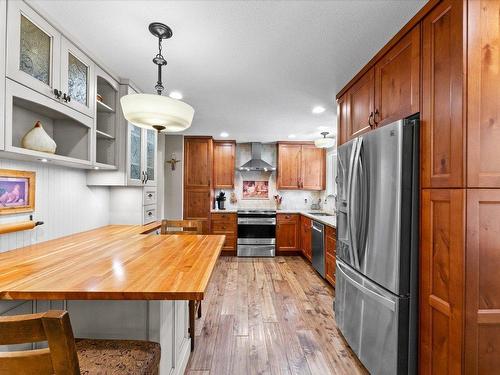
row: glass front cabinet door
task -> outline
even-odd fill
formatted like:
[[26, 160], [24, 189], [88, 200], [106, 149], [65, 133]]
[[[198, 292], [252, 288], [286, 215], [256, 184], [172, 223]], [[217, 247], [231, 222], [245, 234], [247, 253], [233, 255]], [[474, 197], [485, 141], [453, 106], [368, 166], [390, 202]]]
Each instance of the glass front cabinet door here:
[[60, 90], [60, 60], [61, 34], [28, 6], [24, 1], [9, 1], [8, 5], [7, 26], [7, 77], [56, 100], [58, 95], [53, 90]]
[[127, 165], [128, 185], [141, 185], [144, 183], [143, 158], [142, 143], [143, 145], [143, 130], [139, 127], [132, 124], [128, 123], [128, 144], [127, 151], [128, 149]]
[[127, 161], [128, 185], [145, 185], [156, 186], [157, 164], [157, 134], [156, 130], [143, 129], [132, 124], [128, 123], [128, 143], [127, 147], [128, 153]]
[[63, 37], [61, 43], [61, 86], [62, 94], [61, 98], [64, 103], [73, 108], [91, 117], [94, 117], [95, 96], [94, 83], [94, 65], [92, 61], [75, 46], [65, 38]]
[[156, 186], [156, 174], [157, 152], [157, 131], [148, 129], [149, 130], [145, 130], [146, 134], [145, 151], [146, 156], [145, 161], [145, 179], [146, 177], [145, 184]]

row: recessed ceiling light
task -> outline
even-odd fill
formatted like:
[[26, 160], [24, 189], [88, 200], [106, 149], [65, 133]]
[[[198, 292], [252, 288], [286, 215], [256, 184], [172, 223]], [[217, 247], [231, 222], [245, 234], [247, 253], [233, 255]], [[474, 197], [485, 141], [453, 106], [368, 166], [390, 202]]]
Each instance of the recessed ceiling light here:
[[100, 168], [98, 166], [94, 166], [93, 169], [97, 170]]
[[44, 158], [40, 158], [42, 159], [37, 159], [40, 161], [45, 163], [48, 162], [48, 159]]
[[229, 134], [228, 133], [224, 131], [225, 132], [221, 132], [220, 134], [220, 138], [221, 137], [225, 138], [229, 136]]
[[181, 93], [177, 91], [171, 91], [169, 95], [171, 98], [181, 100], [183, 97], [182, 93]]
[[291, 134], [287, 136], [289, 137], [288, 138], [292, 139], [297, 137], [296, 136], [295, 134]]
[[320, 106], [316, 106], [312, 109], [312, 113], [315, 114], [319, 114], [323, 113], [326, 109], [324, 107]]

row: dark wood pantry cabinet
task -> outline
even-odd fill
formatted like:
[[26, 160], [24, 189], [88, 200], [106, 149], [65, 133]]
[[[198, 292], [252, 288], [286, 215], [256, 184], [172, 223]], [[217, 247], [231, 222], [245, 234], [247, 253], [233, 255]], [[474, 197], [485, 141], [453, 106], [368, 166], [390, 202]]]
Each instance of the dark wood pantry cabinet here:
[[209, 233], [210, 219], [210, 211], [212, 203], [212, 172], [213, 142], [211, 137], [184, 137], [184, 195], [183, 200], [184, 214], [184, 219], [191, 219], [203, 221], [203, 229], [204, 233]]

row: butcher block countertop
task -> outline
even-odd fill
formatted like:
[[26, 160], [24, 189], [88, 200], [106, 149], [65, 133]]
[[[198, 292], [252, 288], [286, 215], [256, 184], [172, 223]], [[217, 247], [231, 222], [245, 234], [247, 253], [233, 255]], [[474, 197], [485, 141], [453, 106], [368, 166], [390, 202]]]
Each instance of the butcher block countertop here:
[[159, 227], [159, 222], [143, 226], [112, 225], [5, 252], [0, 254], [0, 299], [7, 300], [198, 300], [204, 299], [204, 293], [220, 253], [225, 237], [221, 235], [163, 235], [149, 234]]

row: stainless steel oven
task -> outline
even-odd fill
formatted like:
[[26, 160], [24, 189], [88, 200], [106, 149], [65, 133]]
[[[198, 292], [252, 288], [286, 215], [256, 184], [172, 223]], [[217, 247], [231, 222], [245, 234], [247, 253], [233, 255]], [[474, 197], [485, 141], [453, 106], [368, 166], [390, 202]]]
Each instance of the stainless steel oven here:
[[242, 210], [237, 212], [238, 219], [237, 255], [244, 257], [271, 257], [275, 256], [276, 228], [276, 212], [268, 210]]

